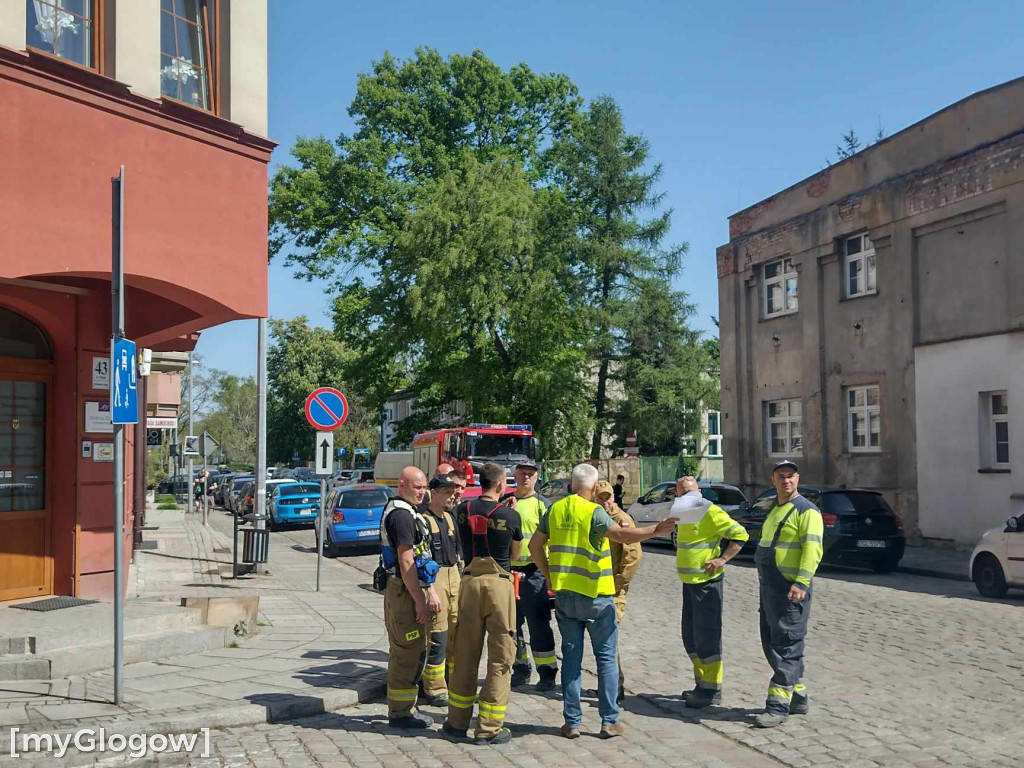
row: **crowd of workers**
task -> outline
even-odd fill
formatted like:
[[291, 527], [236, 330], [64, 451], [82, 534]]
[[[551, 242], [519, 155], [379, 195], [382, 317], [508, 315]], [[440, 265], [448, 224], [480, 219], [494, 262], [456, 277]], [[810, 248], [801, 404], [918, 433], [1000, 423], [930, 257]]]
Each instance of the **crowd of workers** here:
[[[382, 517], [382, 553], [376, 581], [383, 591], [390, 648], [387, 687], [390, 725], [401, 728], [428, 728], [434, 719], [416, 708], [418, 699], [449, 710], [441, 731], [452, 740], [467, 740], [475, 707], [477, 716], [473, 737], [478, 744], [503, 744], [512, 738], [504, 723], [510, 688], [528, 684], [532, 676], [531, 656], [539, 678], [534, 688], [542, 692], [554, 689], [560, 673], [551, 622], [553, 604], [561, 641], [562, 735], [571, 739], [580, 737], [582, 656], [587, 633], [597, 663], [597, 699], [603, 739], [622, 734], [619, 714], [625, 688], [617, 641], [630, 581], [640, 562], [642, 540], [675, 531], [677, 573], [683, 586], [682, 641], [693, 667], [694, 687], [682, 693], [686, 707], [701, 708], [721, 703], [724, 566], [749, 538], [746, 530], [717, 505], [705, 502], [693, 477], [679, 478], [671, 515], [654, 525], [638, 526], [621, 508], [621, 478], [614, 488], [588, 463], [573, 467], [569, 495], [551, 504], [535, 491], [539, 466], [526, 459], [514, 469], [515, 490], [507, 494], [505, 467], [489, 462], [479, 472], [481, 496], [462, 502], [466, 476], [445, 463], [429, 481], [417, 467], [406, 467], [399, 477], [397, 497], [388, 502]], [[779, 726], [790, 715], [808, 712], [808, 694], [802, 682], [804, 643], [812, 593], [811, 580], [821, 559], [823, 526], [820, 512], [798, 493], [798, 467], [789, 461], [777, 463], [771, 475], [779, 498], [764, 523], [755, 558], [759, 580], [761, 641], [772, 674], [763, 713], [754, 722], [761, 727]], [[478, 689], [478, 671], [485, 644], [487, 656], [484, 684]]]

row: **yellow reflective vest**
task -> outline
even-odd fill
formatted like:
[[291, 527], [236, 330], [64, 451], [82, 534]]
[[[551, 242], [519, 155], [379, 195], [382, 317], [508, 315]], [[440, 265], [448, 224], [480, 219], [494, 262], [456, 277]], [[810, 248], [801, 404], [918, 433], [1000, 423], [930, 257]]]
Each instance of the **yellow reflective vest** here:
[[516, 497], [515, 504], [515, 510], [520, 516], [523, 538], [521, 542], [520, 556], [510, 562], [513, 567], [524, 567], [532, 564], [532, 558], [529, 549], [529, 542], [538, 527], [541, 517], [547, 510], [548, 506], [547, 499], [535, 493], [531, 496], [521, 499]]
[[774, 506], [763, 523], [759, 541], [759, 548], [767, 548], [775, 538], [774, 553], [776, 566], [784, 578], [808, 586], [823, 556], [823, 521], [820, 511], [809, 501], [801, 495], [796, 495], [786, 504]]
[[547, 515], [548, 555], [551, 584], [554, 591], [572, 591], [591, 598], [599, 596], [614, 596], [615, 590], [611, 555], [607, 538], [602, 538], [600, 549], [596, 549], [590, 541], [591, 525], [595, 509], [601, 509], [593, 502], [572, 494], [552, 504]]
[[695, 584], [709, 581], [719, 578], [725, 570], [721, 567], [709, 574], [704, 571], [704, 564], [721, 555], [721, 540], [726, 539], [739, 542], [746, 542], [749, 538], [747, 531], [719, 506], [712, 504], [697, 523], [678, 524], [676, 530], [676, 567], [679, 578], [683, 583]]

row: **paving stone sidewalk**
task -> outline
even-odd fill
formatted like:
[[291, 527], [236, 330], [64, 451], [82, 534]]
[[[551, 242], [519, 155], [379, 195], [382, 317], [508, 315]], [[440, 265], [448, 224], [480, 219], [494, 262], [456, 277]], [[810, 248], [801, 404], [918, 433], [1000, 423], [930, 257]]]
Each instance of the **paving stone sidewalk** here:
[[381, 696], [387, 657], [387, 642], [382, 619], [382, 601], [363, 573], [325, 560], [321, 592], [315, 592], [315, 558], [306, 546], [275, 536], [268, 575], [234, 581], [221, 575], [223, 570], [230, 576], [230, 518], [216, 510], [207, 528], [199, 516], [178, 511], [148, 511], [146, 539], [156, 542], [156, 549], [136, 551], [128, 599], [177, 603], [185, 596], [259, 595], [259, 633], [227, 647], [197, 654], [126, 665], [124, 706], [113, 706], [113, 670], [49, 681], [8, 682], [0, 684], [0, 755], [9, 750], [10, 726], [29, 732], [60, 732], [85, 726], [134, 724], [154, 733], [267, 722], [320, 713]]

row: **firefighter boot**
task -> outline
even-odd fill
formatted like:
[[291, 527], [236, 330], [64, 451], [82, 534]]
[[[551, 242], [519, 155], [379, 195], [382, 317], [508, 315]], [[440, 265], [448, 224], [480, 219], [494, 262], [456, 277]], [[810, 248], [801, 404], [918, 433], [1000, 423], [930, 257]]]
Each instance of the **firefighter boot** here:
[[556, 685], [557, 669], [549, 666], [538, 667], [538, 671], [540, 679], [535, 686], [535, 690], [539, 692], [547, 692], [555, 689]]

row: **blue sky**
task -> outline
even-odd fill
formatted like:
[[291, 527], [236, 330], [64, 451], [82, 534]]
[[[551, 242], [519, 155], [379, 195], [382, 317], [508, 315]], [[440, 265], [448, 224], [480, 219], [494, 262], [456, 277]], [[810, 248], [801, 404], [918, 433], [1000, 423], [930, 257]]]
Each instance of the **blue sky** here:
[[[972, 93], [1021, 75], [1024, 15], [1018, 2], [966, 6], [961, 2], [715, 2], [568, 0], [492, 2], [392, 0], [382, 4], [315, 0], [271, 1], [269, 23], [269, 104], [271, 137], [280, 143], [272, 162], [284, 163], [296, 136], [337, 134], [352, 129], [346, 110], [354, 94], [356, 76], [385, 51], [406, 58], [421, 44], [448, 54], [479, 48], [504, 68], [523, 60], [536, 71], [568, 73], [586, 99], [608, 93], [620, 103], [628, 130], [650, 139], [652, 159], [663, 164], [665, 205], [674, 209], [670, 241], [691, 244], [679, 288], [686, 290], [698, 308], [695, 325], [712, 331], [718, 304], [714, 249], [728, 240], [727, 216], [821, 169], [843, 134], [852, 128], [865, 140], [881, 126], [890, 134]], [[244, 375], [255, 373], [256, 322], [245, 320], [204, 331], [197, 348], [209, 365]], [[270, 314], [276, 318], [307, 314], [317, 324], [328, 325], [323, 285], [298, 281], [278, 262], [270, 266]]]

